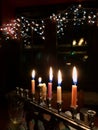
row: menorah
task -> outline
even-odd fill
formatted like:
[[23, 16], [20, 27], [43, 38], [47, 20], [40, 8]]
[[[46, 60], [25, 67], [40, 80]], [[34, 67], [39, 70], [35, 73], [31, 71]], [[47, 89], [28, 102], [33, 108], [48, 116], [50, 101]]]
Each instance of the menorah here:
[[77, 130], [94, 130], [95, 128], [94, 119], [96, 118], [94, 118], [96, 114], [97, 113], [93, 110], [88, 110], [87, 112], [88, 116], [88, 120], [89, 121], [85, 122], [82, 120], [77, 118], [77, 109], [75, 109], [71, 107], [71, 109], [69, 111], [71, 112], [72, 116], [71, 116], [67, 114], [65, 113], [67, 112], [62, 112], [62, 104], [57, 103], [57, 109], [53, 108], [51, 104], [51, 100], [45, 99], [45, 102], [44, 99], [42, 96], [41, 91], [41, 87], [39, 90], [39, 97], [37, 101], [36, 98], [33, 97], [33, 99], [31, 95], [32, 95], [30, 91], [28, 90], [30, 89], [25, 89], [17, 87], [16, 88], [16, 96], [17, 96], [21, 99], [22, 99], [26, 102], [27, 102], [31, 105], [38, 111], [42, 112], [43, 113], [47, 113], [52, 116], [59, 120], [64, 121], [62, 122], [66, 122], [66, 124], [76, 129]]

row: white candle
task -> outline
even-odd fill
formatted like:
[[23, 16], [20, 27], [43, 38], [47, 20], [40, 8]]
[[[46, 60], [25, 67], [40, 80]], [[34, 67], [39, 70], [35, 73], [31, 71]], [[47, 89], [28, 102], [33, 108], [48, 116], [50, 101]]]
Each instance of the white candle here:
[[53, 74], [52, 68], [51, 66], [49, 72], [49, 76], [48, 89], [48, 99], [52, 99], [52, 86]]
[[58, 74], [58, 80], [57, 93], [57, 103], [62, 103], [62, 91], [61, 84], [62, 80], [61, 71], [59, 69]]
[[32, 71], [32, 75], [31, 86], [31, 93], [34, 94], [35, 94], [35, 70]]
[[72, 92], [71, 103], [71, 107], [76, 108], [77, 106], [77, 84], [76, 86], [77, 82], [77, 71], [75, 65], [73, 68], [72, 76], [74, 85], [72, 85]]

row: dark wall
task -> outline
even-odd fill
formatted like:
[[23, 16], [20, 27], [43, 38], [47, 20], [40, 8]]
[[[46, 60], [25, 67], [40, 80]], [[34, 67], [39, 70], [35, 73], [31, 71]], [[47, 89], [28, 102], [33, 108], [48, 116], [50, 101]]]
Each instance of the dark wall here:
[[19, 44], [15, 41], [2, 41], [0, 49], [0, 94], [2, 94], [14, 89], [16, 88], [14, 87], [16, 87], [18, 83], [19, 73]]

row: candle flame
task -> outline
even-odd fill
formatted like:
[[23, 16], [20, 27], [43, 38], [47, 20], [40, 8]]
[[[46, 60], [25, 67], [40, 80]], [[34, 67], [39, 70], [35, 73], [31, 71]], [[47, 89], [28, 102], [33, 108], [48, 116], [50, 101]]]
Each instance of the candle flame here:
[[32, 73], [32, 78], [35, 78], [35, 70], [33, 70]]
[[49, 80], [52, 81], [53, 77], [53, 72], [52, 67], [50, 67], [49, 74]]
[[62, 81], [62, 77], [60, 69], [58, 72], [58, 85], [60, 85]]
[[39, 84], [40, 82], [41, 84], [42, 79], [40, 76], [38, 79]]
[[77, 83], [77, 70], [75, 66], [73, 68], [73, 73], [72, 73], [74, 85], [75, 84]]

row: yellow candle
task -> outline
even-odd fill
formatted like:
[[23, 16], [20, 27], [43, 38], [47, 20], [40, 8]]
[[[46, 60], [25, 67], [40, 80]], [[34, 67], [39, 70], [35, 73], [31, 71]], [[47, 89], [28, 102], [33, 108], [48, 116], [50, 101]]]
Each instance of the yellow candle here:
[[62, 101], [62, 91], [61, 86], [57, 86], [57, 103], [61, 103]]
[[42, 79], [40, 76], [38, 79], [39, 85], [38, 83], [39, 91], [39, 96], [41, 99], [43, 94], [42, 91], [43, 86]]
[[71, 107], [76, 108], [77, 106], [77, 84], [76, 86], [77, 80], [77, 72], [76, 67], [73, 67], [73, 73], [72, 73], [74, 85], [72, 85], [72, 92], [71, 103]]
[[35, 70], [32, 71], [32, 75], [31, 86], [31, 93], [34, 94], [35, 94]]
[[62, 101], [62, 90], [61, 86], [62, 78], [60, 70], [58, 72], [58, 80], [57, 93], [57, 103], [61, 103]]
[[42, 90], [43, 95], [43, 99], [46, 100], [47, 94], [47, 88], [45, 83], [43, 83]]

